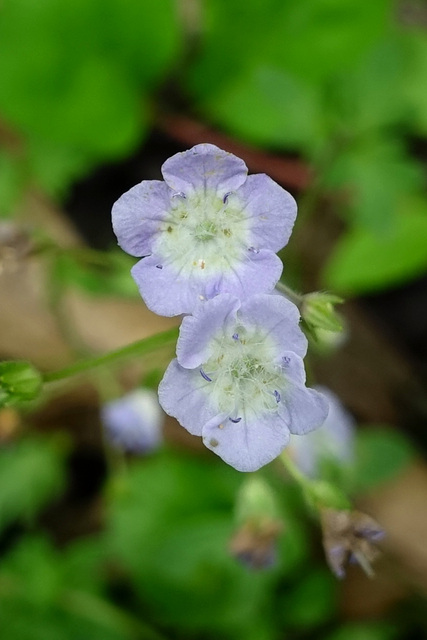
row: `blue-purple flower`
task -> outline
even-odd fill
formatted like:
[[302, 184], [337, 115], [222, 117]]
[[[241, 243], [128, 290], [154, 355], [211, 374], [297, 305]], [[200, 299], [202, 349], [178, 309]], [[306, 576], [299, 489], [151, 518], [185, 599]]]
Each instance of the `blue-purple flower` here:
[[126, 451], [137, 452], [148, 452], [158, 447], [162, 441], [162, 425], [164, 418], [163, 411], [159, 405], [156, 392], [147, 389], [137, 389], [117, 399], [106, 403], [101, 409], [101, 421], [105, 429], [106, 435], [111, 444]]
[[288, 242], [296, 216], [296, 205], [293, 197], [265, 174], [247, 175], [247, 167], [241, 159], [210, 144], [200, 144], [187, 151], [172, 156], [162, 166], [164, 181], [146, 180], [130, 189], [113, 206], [113, 226], [120, 245], [129, 254], [143, 258], [132, 268], [132, 274], [148, 307], [157, 314], [169, 316], [192, 312], [199, 304], [221, 293], [230, 293], [243, 300], [252, 294], [272, 292], [282, 272], [282, 263], [275, 253]]
[[305, 387], [305, 373], [302, 359], [307, 351], [307, 341], [299, 326], [300, 315], [296, 306], [282, 296], [258, 294], [242, 302], [232, 294], [221, 294], [197, 308], [194, 315], [183, 318], [177, 348], [177, 358], [171, 362], [159, 387], [159, 400], [165, 411], [176, 418], [190, 433], [203, 437], [204, 444], [226, 462], [240, 471], [254, 471], [277, 457], [289, 441], [290, 433], [303, 434], [315, 429], [325, 421], [328, 411], [328, 402], [319, 392]]
[[327, 388], [322, 386], [315, 387], [326, 398], [329, 404], [329, 413], [323, 425], [305, 438], [293, 436], [290, 443], [290, 452], [294, 461], [303, 473], [311, 477], [317, 477], [321, 471], [322, 463], [332, 462], [341, 465], [350, 464], [354, 457], [354, 444], [356, 423], [354, 419], [344, 407], [337, 396]]

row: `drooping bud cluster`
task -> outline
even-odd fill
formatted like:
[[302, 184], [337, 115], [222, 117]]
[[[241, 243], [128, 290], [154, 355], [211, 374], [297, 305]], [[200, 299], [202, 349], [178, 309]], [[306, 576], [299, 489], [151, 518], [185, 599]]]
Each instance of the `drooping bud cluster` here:
[[300, 312], [294, 304], [274, 291], [282, 271], [282, 263], [276, 254], [289, 240], [296, 215], [296, 205], [292, 196], [264, 174], [248, 176], [246, 166], [242, 160], [209, 144], [202, 144], [168, 159], [162, 167], [164, 181], [143, 181], [122, 196], [113, 207], [113, 225], [121, 247], [130, 254], [142, 258], [131, 271], [148, 308], [161, 315], [189, 314], [183, 320], [177, 347], [177, 358], [169, 365], [159, 389], [160, 403], [167, 413], [176, 418], [192, 434], [202, 436], [205, 445], [238, 470], [253, 471], [274, 459], [288, 443], [291, 433], [304, 434], [320, 426], [328, 414], [328, 403], [321, 393], [305, 387], [305, 373], [302, 358], [306, 355], [307, 341], [299, 326]]

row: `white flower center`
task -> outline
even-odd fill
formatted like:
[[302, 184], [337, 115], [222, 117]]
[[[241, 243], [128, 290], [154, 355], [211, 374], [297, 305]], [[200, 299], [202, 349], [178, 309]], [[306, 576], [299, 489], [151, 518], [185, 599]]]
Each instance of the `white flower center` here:
[[213, 339], [211, 356], [202, 366], [200, 373], [206, 381], [205, 390], [209, 395], [213, 403], [220, 411], [229, 412], [231, 420], [237, 422], [243, 417], [259, 416], [263, 414], [277, 411], [281, 398], [286, 386], [286, 378], [280, 365], [275, 358], [277, 354], [277, 348], [273, 341], [260, 330], [254, 327], [247, 328], [239, 324], [231, 335], [221, 335]]
[[221, 198], [213, 191], [195, 192], [188, 197], [183, 194], [175, 194], [171, 199], [171, 208], [161, 225], [153, 251], [166, 263], [173, 264], [177, 271], [187, 276], [191, 274], [200, 277], [230, 270], [244, 255], [248, 248], [249, 225], [239, 198], [233, 192]]

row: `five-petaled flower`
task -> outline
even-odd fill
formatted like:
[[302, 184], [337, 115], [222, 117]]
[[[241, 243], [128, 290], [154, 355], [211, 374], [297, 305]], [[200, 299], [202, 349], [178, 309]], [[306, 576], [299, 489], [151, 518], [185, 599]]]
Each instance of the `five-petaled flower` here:
[[272, 292], [282, 272], [282, 264], [276, 253], [288, 242], [296, 216], [296, 204], [292, 196], [265, 174], [247, 175], [247, 168], [243, 160], [210, 144], [200, 144], [187, 151], [172, 156], [162, 166], [164, 181], [144, 180], [120, 197], [113, 207], [113, 226], [120, 245], [129, 254], [143, 258], [132, 268], [132, 274], [148, 307], [157, 314], [170, 316], [193, 312], [197, 305], [221, 293], [230, 293], [243, 300], [254, 294]]
[[278, 295], [258, 294], [242, 302], [232, 294], [221, 294], [197, 308], [194, 315], [183, 318], [177, 348], [177, 357], [169, 366], [159, 388], [160, 402], [166, 412], [175, 417], [192, 434], [202, 436], [206, 446], [217, 454], [226, 462], [240, 471], [254, 471], [277, 457], [289, 441], [290, 433], [304, 434], [320, 426], [328, 415], [328, 402], [319, 392], [305, 387], [305, 373], [302, 359], [307, 351], [307, 341], [299, 326], [300, 317], [297, 307], [288, 300]]

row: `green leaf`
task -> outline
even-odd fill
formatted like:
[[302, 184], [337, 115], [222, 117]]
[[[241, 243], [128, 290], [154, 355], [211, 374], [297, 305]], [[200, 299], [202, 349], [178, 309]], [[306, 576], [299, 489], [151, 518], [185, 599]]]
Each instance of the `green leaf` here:
[[384, 622], [374, 622], [370, 623], [348, 623], [341, 626], [340, 628], [324, 637], [323, 635], [323, 640], [393, 640], [398, 637], [398, 629], [392, 623]]
[[407, 439], [399, 432], [391, 428], [370, 426], [366, 426], [361, 430], [357, 434], [355, 464], [351, 472], [353, 479], [353, 492], [361, 492], [369, 490], [381, 484], [391, 480], [404, 470], [414, 458], [414, 451]]
[[407, 204], [406, 209], [397, 216], [391, 228], [381, 234], [375, 234], [366, 229], [356, 228], [349, 231], [340, 238], [325, 268], [322, 277], [325, 287], [332, 289], [344, 295], [367, 293], [398, 285], [424, 274], [427, 268], [427, 211], [424, 203], [415, 203], [412, 207]]
[[63, 253], [55, 260], [54, 269], [52, 274], [59, 282], [61, 286], [74, 286], [92, 295], [99, 296], [107, 296], [111, 295], [135, 298], [141, 297], [137, 287], [130, 273], [131, 267], [135, 264], [135, 260], [120, 250], [113, 250], [109, 252], [86, 251], [71, 253]]
[[15, 520], [31, 520], [43, 506], [63, 489], [64, 483], [63, 454], [62, 446], [57, 442], [39, 439], [26, 439], [3, 448], [0, 452], [0, 530]]
[[311, 571], [303, 577], [284, 595], [282, 605], [280, 612], [280, 616], [284, 624], [288, 627], [304, 629], [310, 629], [325, 623], [334, 615], [337, 601], [337, 582], [333, 575], [326, 569], [316, 569]]
[[320, 95], [317, 89], [294, 75], [277, 67], [260, 64], [248, 69], [229, 83], [222, 83], [205, 108], [213, 119], [220, 122], [234, 133], [254, 143], [271, 147], [304, 148], [310, 148], [322, 135]]
[[369, 137], [358, 138], [356, 143], [350, 144], [338, 154], [333, 164], [326, 172], [325, 183], [337, 189], [341, 189], [348, 193], [349, 202], [348, 207], [353, 224], [362, 226], [377, 233], [389, 233], [400, 210], [403, 199], [411, 196], [421, 189], [423, 178], [421, 165], [419, 165], [406, 154], [404, 148], [395, 140]]

